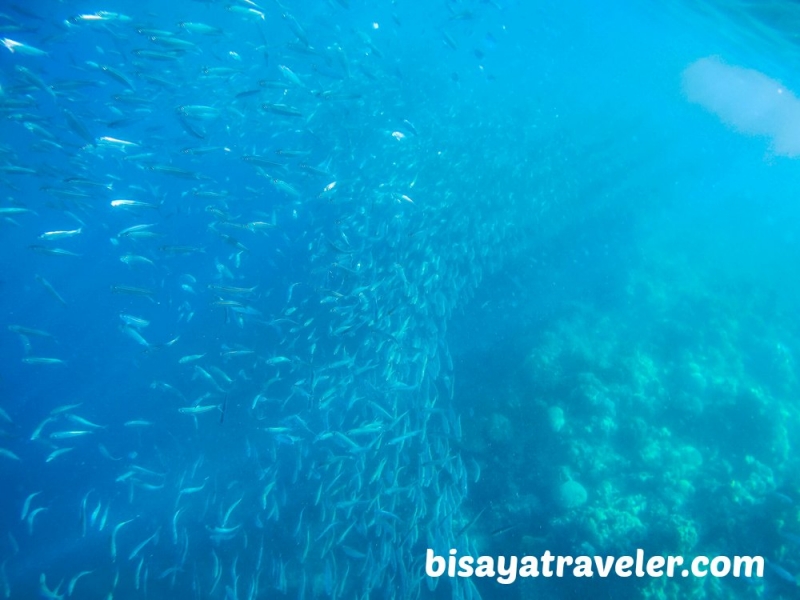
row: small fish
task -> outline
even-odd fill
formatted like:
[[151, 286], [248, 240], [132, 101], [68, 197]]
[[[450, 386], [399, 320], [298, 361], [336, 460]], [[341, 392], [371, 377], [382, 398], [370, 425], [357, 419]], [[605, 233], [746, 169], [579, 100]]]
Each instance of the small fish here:
[[93, 432], [89, 430], [71, 430], [69, 431], [59, 431], [51, 433], [49, 437], [54, 440], [69, 439], [79, 437], [81, 437], [92, 434]]
[[[69, 18], [69, 21], [76, 24], [83, 23], [106, 22], [110, 22], [114, 21], [121, 22], [128, 22], [132, 19], [124, 14], [106, 11], [100, 11], [90, 14], [84, 14]], [[91, 572], [85, 572], [78, 576], [90, 573]]]
[[214, 119], [220, 116], [220, 110], [214, 107], [198, 105], [185, 105], [178, 108], [178, 112], [185, 117], [202, 120]]
[[206, 356], [205, 352], [204, 354], [191, 355], [183, 356], [178, 360], [179, 364], [185, 364], [193, 362], [201, 359]]
[[291, 359], [283, 356], [277, 356], [266, 360], [265, 363], [269, 365], [276, 365], [291, 362]]
[[67, 306], [67, 302], [64, 299], [54, 288], [47, 280], [39, 275], [35, 275], [36, 281], [40, 283], [51, 295], [63, 305]]
[[66, 363], [62, 359], [47, 357], [26, 357], [21, 360], [26, 364], [39, 365], [62, 365]]
[[70, 414], [66, 417], [73, 422], [83, 426], [95, 429], [104, 429], [106, 426], [96, 424], [84, 418], [74, 414]]
[[77, 403], [75, 404], [61, 405], [55, 408], [50, 411], [50, 415], [55, 415], [67, 412], [80, 407], [83, 403]]
[[115, 208], [138, 209], [138, 208], [155, 209], [159, 208], [157, 205], [140, 201], [121, 199], [111, 201], [110, 205]]
[[66, 230], [45, 232], [39, 236], [39, 239], [48, 240], [55, 240], [74, 237], [80, 235], [82, 232], [82, 227], [74, 230]]
[[299, 109], [285, 104], [273, 103], [262, 103], [262, 109], [266, 111], [285, 116], [303, 117], [303, 113]]
[[29, 534], [32, 535], [33, 533], [33, 524], [36, 516], [41, 513], [48, 509], [45, 507], [40, 507], [31, 511], [28, 515], [26, 520], [27, 522]]
[[60, 583], [55, 590], [50, 590], [46, 583], [46, 577], [44, 573], [41, 573], [39, 580], [39, 593], [42, 598], [54, 600], [63, 600], [63, 595], [59, 593]]
[[40, 254], [55, 256], [59, 256], [80, 257], [81, 255], [71, 251], [65, 249], [59, 248], [51, 248], [39, 245], [32, 245], [28, 247], [34, 251]]
[[3, 38], [0, 42], [12, 53], [17, 53], [22, 55], [42, 57], [43, 56], [48, 56], [48, 53], [32, 46], [7, 38]]
[[83, 123], [72, 113], [66, 109], [61, 110], [67, 121], [68, 125], [73, 132], [89, 144], [94, 145], [94, 138]]
[[[117, 234], [116, 238], [129, 237], [138, 237], [134, 234], [140, 234], [148, 230], [156, 224], [151, 223], [149, 224], [139, 224], [131, 226], [122, 230]], [[150, 233], [151, 236], [155, 234]]]
[[205, 248], [193, 246], [164, 245], [159, 248], [159, 250], [167, 254], [178, 255], [183, 255], [201, 253], [205, 253]]
[[155, 291], [144, 288], [137, 287], [125, 285], [112, 285], [111, 287], [112, 293], [128, 295], [138, 296], [153, 297], [156, 293]]
[[127, 524], [131, 523], [134, 519], [123, 521], [116, 525], [112, 531], [111, 540], [111, 552], [112, 560], [116, 560], [117, 553], [116, 540], [117, 535], [120, 529]]
[[36, 214], [35, 212], [29, 209], [18, 207], [0, 207], [0, 215], [16, 215], [30, 213]]
[[254, 350], [231, 350], [220, 353], [223, 358], [228, 358], [242, 356], [250, 355], [254, 354]]
[[780, 565], [771, 561], [766, 561], [766, 565], [769, 570], [777, 577], [781, 580], [794, 586], [798, 585], [798, 582], [794, 575], [793, 575], [783, 567]]
[[120, 261], [130, 266], [140, 264], [145, 264], [151, 266], [155, 266], [155, 263], [151, 260], [145, 257], [137, 255], [129, 254], [125, 254], [120, 257]]
[[42, 421], [36, 428], [32, 434], [30, 439], [33, 441], [37, 440], [40, 436], [42, 431], [47, 424], [57, 419], [53, 416], [49, 416]]
[[150, 322], [145, 319], [132, 315], [121, 313], [120, 318], [127, 326], [139, 329], [145, 328], [149, 326]]
[[303, 88], [307, 87], [305, 85], [293, 71], [287, 67], [283, 65], [279, 65], [278, 67], [281, 72], [282, 76], [289, 82], [299, 87]]
[[66, 447], [55, 450], [46, 458], [45, 462], [48, 463], [52, 461], [56, 458], [73, 450], [74, 449], [70, 447]]
[[474, 518], [458, 531], [455, 537], [457, 539], [463, 534], [469, 530], [479, 519], [487, 509], [485, 506], [481, 511], [478, 512]]
[[120, 328], [122, 332], [132, 339], [137, 343], [142, 346], [146, 348], [150, 348], [150, 343], [140, 334], [138, 329], [136, 328], [125, 325]]
[[12, 332], [20, 335], [40, 337], [47, 338], [53, 338], [53, 335], [45, 331], [26, 327], [17, 325], [9, 325], [8, 330]]
[[101, 143], [100, 145], [123, 148], [132, 147], [138, 147], [139, 144], [132, 142], [107, 136], [103, 136], [97, 140]]
[[68, 596], [72, 596], [74, 590], [77, 583], [81, 578], [94, 572], [95, 571], [81, 571], [73, 577], [70, 581], [68, 585]]
[[157, 539], [161, 528], [159, 527], [154, 534], [153, 534], [138, 545], [134, 549], [129, 556], [129, 560], [133, 560], [144, 547], [152, 541]]
[[190, 414], [195, 415], [204, 413], [209, 412], [215, 410], [220, 410], [220, 405], [198, 405], [196, 406], [179, 408], [178, 411], [183, 414]]
[[496, 529], [490, 532], [489, 536], [498, 536], [508, 532], [516, 528], [519, 524], [514, 524]]
[[110, 66], [106, 65], [103, 65], [99, 67], [101, 71], [131, 91], [136, 91], [132, 82], [126, 75]]
[[207, 35], [220, 35], [224, 33], [222, 29], [201, 23], [197, 22], [181, 22], [178, 26], [192, 33]]
[[210, 284], [207, 288], [211, 290], [228, 294], [241, 295], [245, 295], [250, 294], [254, 292], [258, 286], [254, 286], [249, 288], [239, 287], [224, 286], [220, 285]]
[[184, 179], [191, 179], [193, 180], [206, 179], [206, 177], [196, 172], [186, 170], [171, 166], [171, 165], [156, 164], [149, 167], [150, 170], [161, 173]]
[[42, 491], [38, 491], [30, 494], [26, 499], [23, 504], [20, 520], [24, 521], [29, 513], [31, 503], [34, 498], [42, 493]]
[[189, 495], [197, 493], [204, 489], [207, 482], [207, 479], [202, 485], [198, 486], [188, 487], [184, 488], [179, 491], [179, 497], [185, 495]]

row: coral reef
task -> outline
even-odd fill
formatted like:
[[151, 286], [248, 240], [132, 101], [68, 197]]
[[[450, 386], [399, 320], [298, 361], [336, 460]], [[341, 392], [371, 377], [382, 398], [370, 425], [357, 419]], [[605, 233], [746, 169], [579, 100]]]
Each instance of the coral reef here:
[[[800, 404], [791, 399], [800, 395], [795, 357], [800, 350], [800, 334], [790, 314], [766, 310], [758, 288], [740, 297], [716, 293], [684, 264], [631, 271], [626, 291], [631, 300], [614, 311], [585, 304], [573, 304], [568, 314], [532, 335], [530, 350], [510, 377], [506, 399], [496, 403], [470, 448], [478, 458], [502, 444], [504, 458], [493, 460], [492, 472], [475, 488], [473, 499], [492, 506], [480, 526], [483, 545], [522, 553], [549, 550], [564, 553], [632, 554], [641, 547], [650, 555], [762, 555], [792, 576], [800, 571], [800, 557], [793, 533], [800, 532], [800, 468], [791, 451], [793, 439], [800, 439]], [[789, 593], [769, 574], [764, 581], [748, 584], [733, 579], [646, 579], [624, 583], [631, 597], [651, 599], [706, 599]], [[521, 582], [521, 597], [559, 597], [567, 593], [554, 582]], [[476, 387], [477, 372], [463, 385]]]

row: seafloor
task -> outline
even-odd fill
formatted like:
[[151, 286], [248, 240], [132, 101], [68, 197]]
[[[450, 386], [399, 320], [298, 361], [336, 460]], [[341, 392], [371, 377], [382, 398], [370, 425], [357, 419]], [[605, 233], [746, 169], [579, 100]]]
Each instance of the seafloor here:
[[[461, 406], [474, 418], [464, 419], [464, 452], [473, 480], [473, 512], [484, 510], [471, 531], [482, 551], [492, 555], [540, 555], [544, 550], [569, 555], [625, 555], [641, 547], [649, 555], [763, 555], [768, 563], [764, 580], [698, 578], [609, 580], [521, 580], [516, 583], [522, 598], [550, 598], [570, 596], [696, 599], [760, 597], [796, 597], [797, 587], [785, 579], [800, 568], [800, 538], [795, 530], [799, 515], [800, 472], [792, 444], [800, 424], [797, 370], [798, 325], [793, 306], [746, 268], [729, 268], [689, 250], [677, 251], [672, 239], [646, 242], [626, 255], [595, 264], [584, 283], [551, 282], [553, 258], [524, 259], [518, 266], [520, 278], [498, 277], [493, 284], [504, 305], [479, 297], [450, 334], [457, 338], [488, 324], [481, 350], [458, 356], [456, 368]], [[482, 582], [485, 591], [500, 584]]]

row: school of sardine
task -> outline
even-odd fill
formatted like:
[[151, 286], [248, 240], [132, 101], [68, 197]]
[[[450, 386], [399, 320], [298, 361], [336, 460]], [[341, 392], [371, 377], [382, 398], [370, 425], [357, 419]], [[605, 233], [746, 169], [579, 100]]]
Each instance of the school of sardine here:
[[[0, 109], [4, 118], [0, 165], [3, 253], [22, 253], [37, 266], [11, 294], [23, 306], [29, 296], [42, 304], [40, 323], [5, 315], [4, 340], [17, 351], [15, 369], [31, 380], [60, 376], [59, 396], [29, 398], [23, 408], [0, 401], [0, 458], [7, 501], [18, 507], [0, 545], [0, 592], [4, 598], [347, 598], [416, 598], [437, 584], [424, 576], [424, 549], [476, 551], [472, 525], [481, 508], [468, 505], [471, 480], [459, 452], [462, 422], [454, 404], [453, 361], [444, 337], [451, 314], [527, 235], [546, 211], [553, 195], [542, 182], [559, 152], [550, 145], [551, 163], [515, 154], [530, 133], [479, 98], [472, 107], [468, 89], [446, 92], [449, 79], [432, 64], [403, 57], [409, 25], [393, 13], [393, 2], [375, 8], [376, 22], [350, 17], [347, 0], [309, 6], [268, 0], [136, 5], [132, 1], [78, 12], [67, 3], [18, 3], [2, 8], [3, 64]], [[493, 3], [443, 3], [441, 51], [456, 49], [459, 23], [498, 9]], [[109, 337], [93, 356], [70, 348], [93, 330]], [[446, 583], [455, 599], [480, 597], [472, 581]], [[93, 364], [102, 359], [126, 375], [125, 384]], [[506, 138], [508, 154], [486, 153], [487, 139], [495, 146]]]

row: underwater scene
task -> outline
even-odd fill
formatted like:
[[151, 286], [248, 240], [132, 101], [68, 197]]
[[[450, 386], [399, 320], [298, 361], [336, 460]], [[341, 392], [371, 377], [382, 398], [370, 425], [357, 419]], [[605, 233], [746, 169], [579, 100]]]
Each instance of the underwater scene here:
[[[0, 548], [0, 599], [152, 599], [691, 599], [800, 598], [800, 98], [800, 4], [785, 1], [368, 0], [3, 0], [0, 4]], [[649, 556], [763, 557], [763, 573], [743, 576], [519, 577], [431, 575], [429, 556], [447, 557], [634, 556], [639, 549]]]

